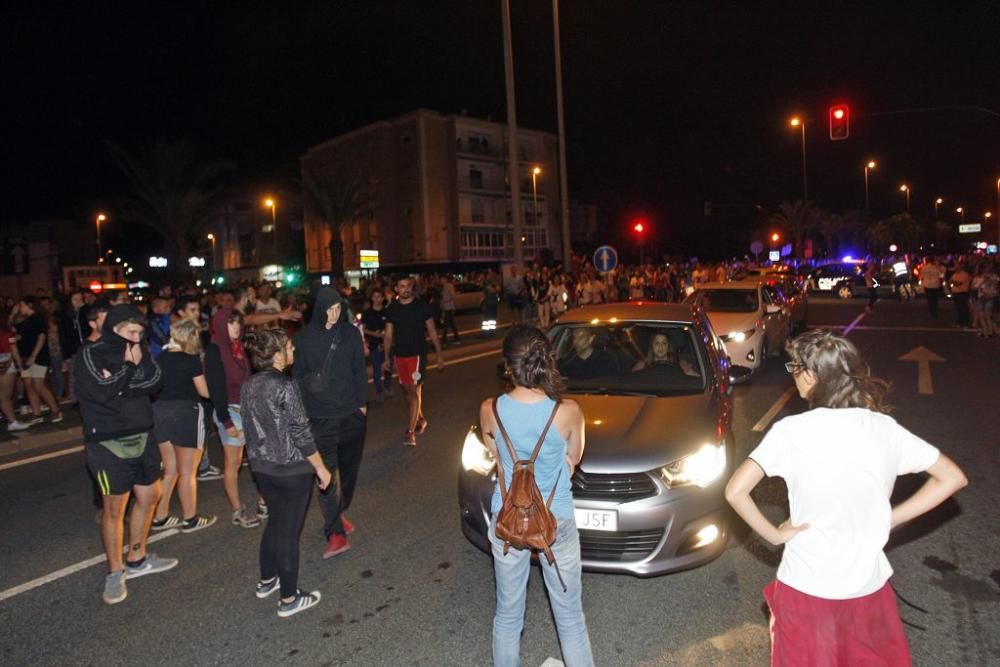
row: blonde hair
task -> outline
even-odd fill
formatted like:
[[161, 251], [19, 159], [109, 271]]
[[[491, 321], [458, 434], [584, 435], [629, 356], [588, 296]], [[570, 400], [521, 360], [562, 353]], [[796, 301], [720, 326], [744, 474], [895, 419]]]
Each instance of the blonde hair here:
[[181, 320], [172, 324], [170, 328], [171, 339], [164, 349], [181, 351], [193, 355], [200, 355], [202, 348], [199, 327], [194, 323], [188, 320]]

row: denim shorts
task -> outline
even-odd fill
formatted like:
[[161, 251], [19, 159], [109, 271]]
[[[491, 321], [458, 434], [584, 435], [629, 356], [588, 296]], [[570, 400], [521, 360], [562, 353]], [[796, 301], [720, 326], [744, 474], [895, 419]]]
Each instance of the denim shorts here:
[[217, 428], [222, 445], [233, 447], [241, 447], [245, 445], [245, 439], [243, 433], [243, 426], [240, 409], [242, 408], [237, 404], [228, 404], [228, 410], [234, 426], [240, 432], [238, 438], [234, 438], [227, 434], [225, 426], [220, 422], [213, 410], [213, 420]]

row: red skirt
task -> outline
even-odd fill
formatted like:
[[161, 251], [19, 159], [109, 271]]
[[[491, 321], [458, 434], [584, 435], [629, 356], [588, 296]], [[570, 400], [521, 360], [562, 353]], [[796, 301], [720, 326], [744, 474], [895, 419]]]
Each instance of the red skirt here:
[[800, 666], [817, 667], [847, 667], [868, 666], [909, 667], [912, 663], [893, 590], [888, 582], [879, 590], [859, 598], [831, 600], [808, 595], [775, 580], [762, 590], [771, 612], [770, 630], [771, 638], [771, 665], [778, 667]]

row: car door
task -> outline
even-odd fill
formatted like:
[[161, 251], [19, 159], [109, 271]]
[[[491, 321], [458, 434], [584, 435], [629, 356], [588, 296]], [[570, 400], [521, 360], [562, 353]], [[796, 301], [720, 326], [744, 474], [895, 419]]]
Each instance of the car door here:
[[[761, 285], [759, 289], [763, 306], [763, 317], [765, 321], [765, 329], [767, 333], [769, 349], [774, 350], [781, 349], [784, 345], [787, 335], [789, 324], [788, 308], [784, 303], [777, 289], [773, 286]], [[767, 312], [772, 309], [776, 312]]]

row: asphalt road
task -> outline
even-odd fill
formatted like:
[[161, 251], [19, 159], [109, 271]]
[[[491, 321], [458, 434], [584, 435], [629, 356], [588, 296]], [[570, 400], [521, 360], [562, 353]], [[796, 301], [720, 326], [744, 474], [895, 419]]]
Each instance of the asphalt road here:
[[[201, 511], [221, 515], [218, 525], [193, 535], [172, 534], [160, 540], [152, 550], [181, 560], [174, 571], [131, 581], [127, 601], [112, 607], [101, 602], [104, 566], [97, 563], [12, 596], [10, 589], [101, 554], [82, 454], [76, 453], [4, 470], [14, 458], [0, 458], [0, 665], [151, 665], [488, 665], [494, 595], [491, 559], [467, 543], [460, 532], [456, 488], [461, 441], [481, 399], [496, 390], [495, 357], [481, 347], [453, 349], [445, 374], [431, 373], [426, 389], [429, 430], [415, 450], [402, 447], [404, 403], [398, 395], [370, 413], [368, 438], [358, 493], [349, 515], [357, 526], [352, 551], [323, 562], [319, 510], [313, 502], [302, 538], [301, 587], [323, 592], [321, 605], [292, 619], [278, 619], [273, 598], [262, 602], [253, 595], [260, 532], [231, 526], [220, 482], [201, 482]], [[996, 510], [1000, 419], [995, 406], [1000, 368], [1000, 343], [949, 327], [951, 312], [946, 307], [939, 322], [930, 320], [922, 303], [879, 302], [875, 312], [856, 322], [850, 334], [870, 359], [874, 371], [894, 383], [895, 418], [957, 459], [971, 481], [957, 499], [894, 537], [889, 550], [897, 591], [913, 606], [900, 606], [917, 665], [1000, 664], [1000, 539], [1000, 522]], [[736, 527], [727, 552], [699, 569], [652, 579], [585, 573], [584, 604], [596, 661], [601, 665], [767, 665], [768, 639], [760, 589], [772, 578], [780, 553]], [[735, 393], [737, 447], [743, 455], [760, 441], [753, 427], [792, 384], [780, 365], [775, 363]], [[560, 652], [539, 573], [531, 579], [522, 656], [524, 665], [539, 665]], [[810, 305], [810, 324], [847, 327], [861, 314], [862, 301], [816, 301]], [[945, 360], [931, 364], [932, 394], [918, 394], [918, 363], [897, 359], [921, 344]], [[774, 519], [785, 515], [783, 483], [777, 479], [764, 484], [758, 496]], [[775, 417], [805, 410], [805, 404], [794, 396]], [[897, 491], [911, 491], [921, 480], [914, 476], [899, 481]], [[252, 480], [243, 474], [244, 493], [251, 498]], [[217, 441], [209, 446], [215, 461], [220, 460]]]

